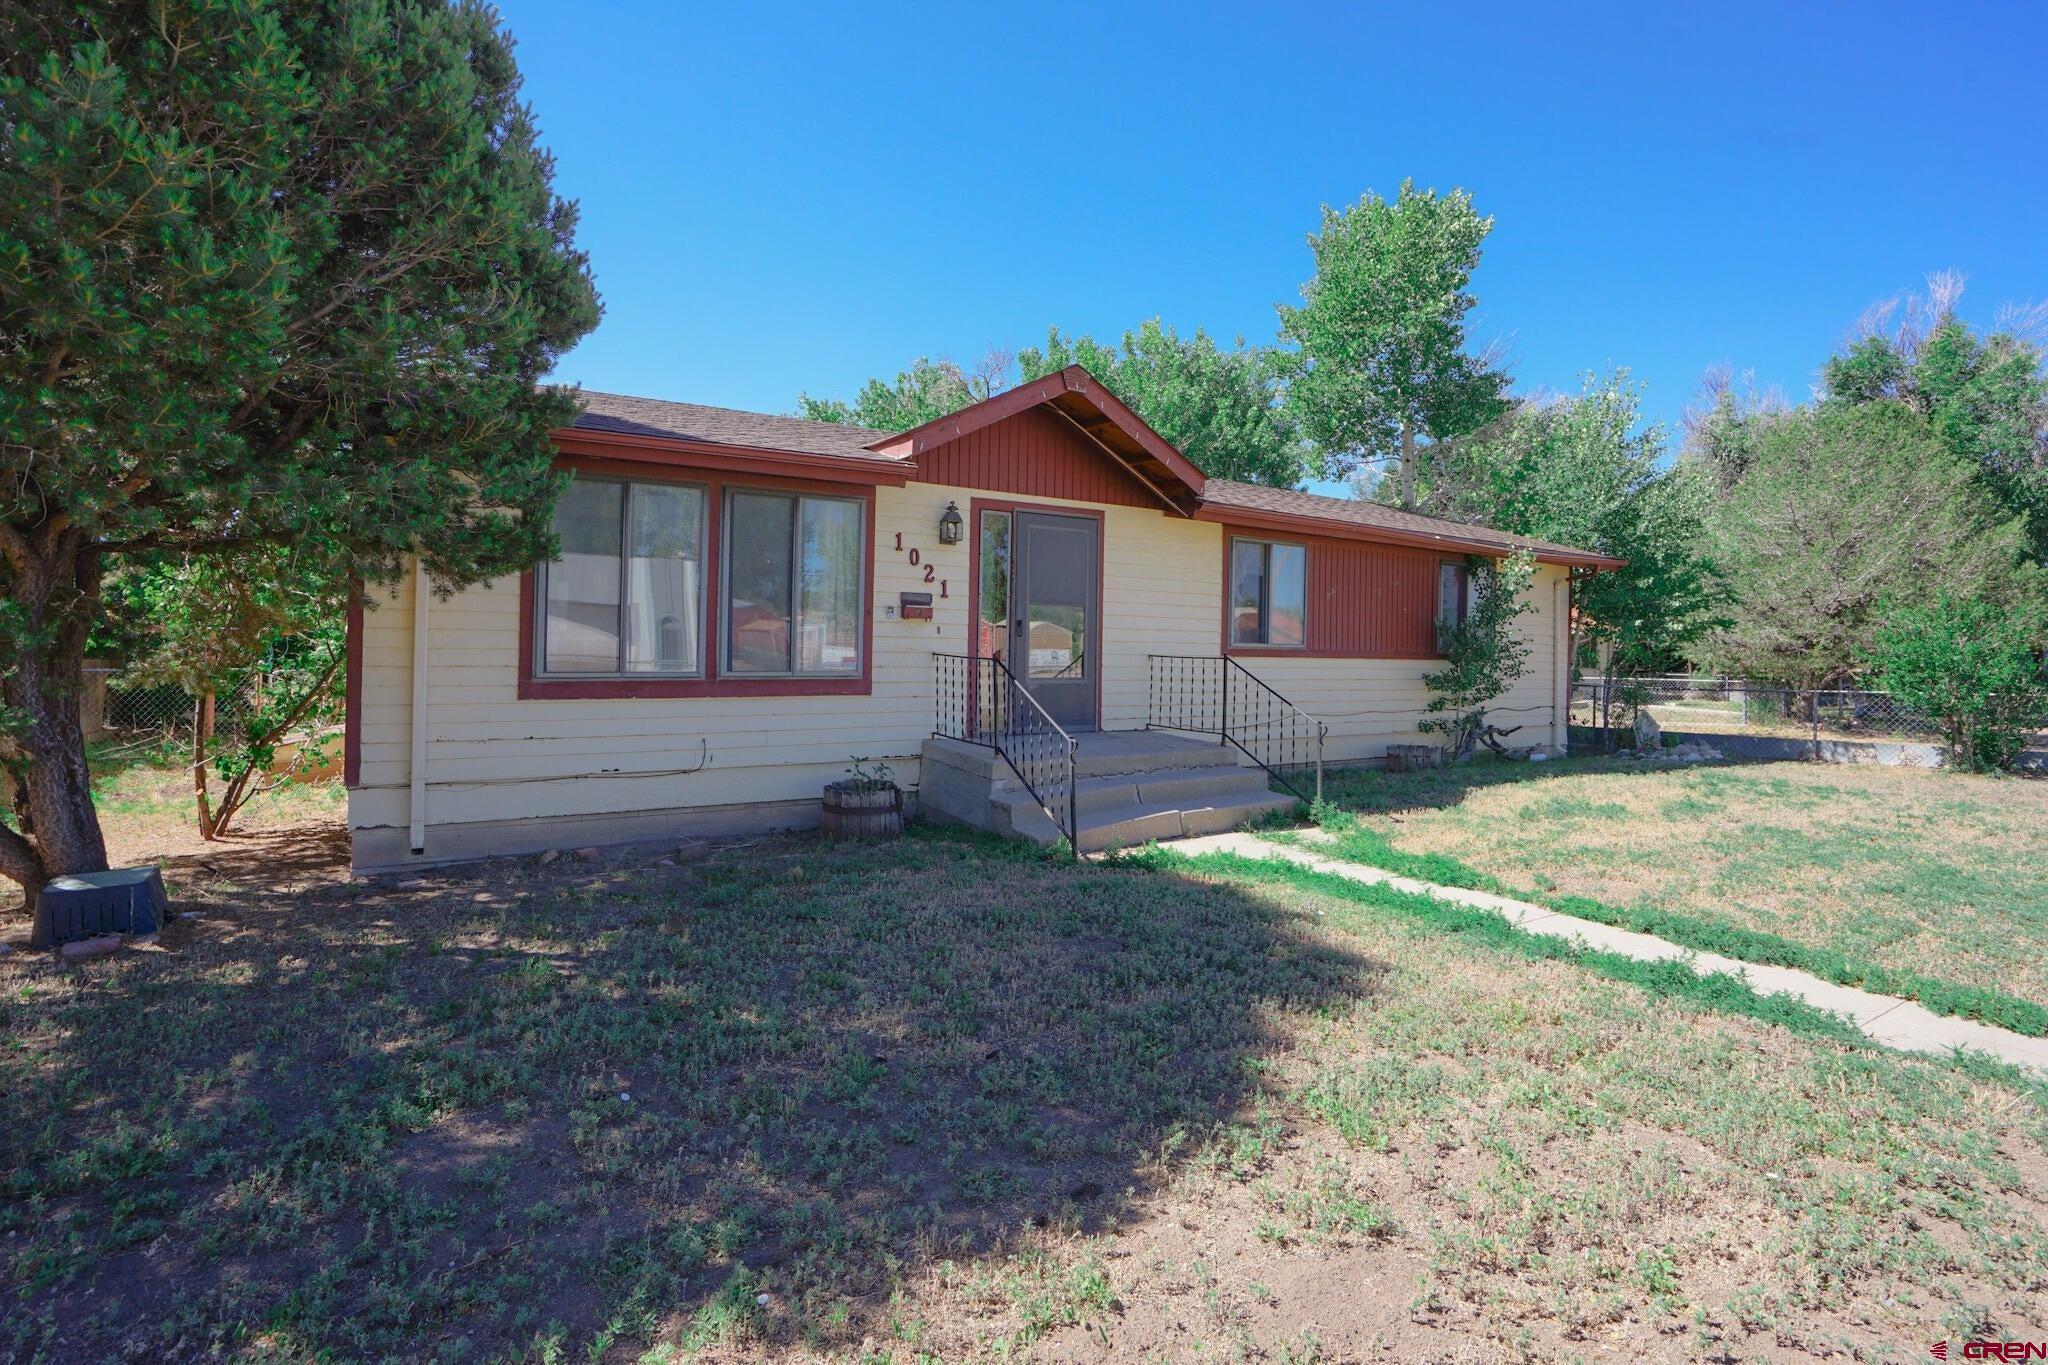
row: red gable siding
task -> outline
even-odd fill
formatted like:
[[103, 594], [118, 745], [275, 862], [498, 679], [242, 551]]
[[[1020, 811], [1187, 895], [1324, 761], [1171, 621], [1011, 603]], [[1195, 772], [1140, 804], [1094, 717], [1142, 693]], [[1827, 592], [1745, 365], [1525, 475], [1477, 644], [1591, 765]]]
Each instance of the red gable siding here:
[[1160, 499], [1060, 415], [1040, 407], [1026, 410], [917, 456], [919, 482], [953, 485], [1021, 495], [1140, 507], [1158, 507]]
[[[1226, 528], [1224, 555], [1226, 650], [1239, 655], [1419, 659], [1437, 659], [1435, 620], [1438, 564], [1447, 557], [1439, 553], [1344, 540], [1309, 539], [1240, 528]], [[1228, 645], [1229, 543], [1239, 538], [1307, 545], [1307, 649]]]

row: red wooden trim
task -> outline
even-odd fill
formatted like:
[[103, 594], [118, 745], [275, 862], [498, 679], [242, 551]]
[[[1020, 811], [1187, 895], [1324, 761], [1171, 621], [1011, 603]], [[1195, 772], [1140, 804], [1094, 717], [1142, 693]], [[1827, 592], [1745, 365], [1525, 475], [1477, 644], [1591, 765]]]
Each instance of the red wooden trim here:
[[[1516, 552], [1512, 546], [1455, 536], [1401, 531], [1329, 519], [1206, 504], [1195, 512], [1195, 520], [1222, 523], [1228, 535], [1233, 528], [1268, 537], [1275, 533], [1294, 536], [1371, 542], [1502, 559]], [[1591, 553], [1568, 554], [1541, 550], [1532, 554], [1539, 563], [1608, 569], [1621, 567], [1625, 561]]]
[[[1294, 658], [1440, 662], [1445, 656], [1439, 652], [1419, 653], [1396, 650], [1333, 649], [1304, 646], [1238, 645], [1231, 640], [1232, 549], [1235, 539], [1250, 539], [1274, 543], [1276, 532], [1262, 528], [1225, 525], [1223, 538], [1220, 637], [1220, 653], [1230, 657], [1267, 659]], [[1297, 534], [1277, 542], [1302, 545], [1308, 557], [1304, 567], [1304, 635], [1310, 640], [1314, 640], [1319, 610], [1311, 601], [1319, 538]], [[1433, 574], [1429, 584], [1430, 616], [1434, 619], [1436, 586]], [[1329, 548], [1356, 541], [1336, 541], [1322, 537], [1322, 546]], [[1434, 562], [1448, 562], [1441, 555]]]
[[903, 486], [916, 474], [916, 465], [907, 459], [836, 456], [725, 445], [708, 442], [563, 428], [551, 434], [557, 448], [565, 456], [617, 460], [637, 464], [784, 476], [855, 484]]
[[[564, 455], [557, 466], [581, 472], [653, 482], [687, 483], [705, 488], [704, 591], [700, 637], [704, 647], [703, 675], [689, 678], [540, 677], [535, 576], [531, 567], [520, 574], [520, 642], [516, 651], [517, 695], [520, 699], [653, 699], [707, 697], [785, 697], [870, 694], [872, 689], [875, 546], [879, 532], [873, 488], [809, 479], [741, 476], [729, 478], [718, 472], [677, 468], [665, 479], [651, 476], [646, 466]], [[846, 677], [721, 675], [723, 620], [720, 599], [724, 555], [722, 516], [727, 489], [808, 492], [862, 502], [864, 522], [860, 673]]]
[[[1041, 504], [1003, 499], [972, 498], [970, 505], [972, 527], [968, 587], [969, 609], [969, 656], [977, 658], [980, 630], [979, 607], [979, 578], [981, 515], [984, 511], [1015, 513], [1019, 511], [1090, 518], [1098, 522], [1097, 549], [1097, 584], [1094, 607], [1101, 653], [1107, 654], [1109, 633], [1103, 610], [1106, 556], [1106, 513], [1100, 510]], [[1102, 657], [1091, 670], [1094, 698], [1095, 726], [1098, 731], [1102, 728]], [[1011, 545], [1014, 565], [1015, 528], [1013, 519]], [[1012, 605], [1014, 609], [1014, 567], [1012, 573]]]
[[831, 480], [729, 471], [701, 466], [651, 466], [634, 462], [566, 454], [554, 461], [557, 469], [614, 479], [718, 488], [726, 487], [811, 493], [844, 499], [858, 499], [870, 504], [874, 501], [872, 485], [853, 485]]
[[361, 579], [352, 579], [349, 592], [345, 626], [344, 701], [344, 751], [343, 774], [345, 788], [352, 790], [360, 785], [362, 757], [364, 637], [365, 629], [363, 592]]
[[1207, 476], [1081, 367], [1074, 364], [1057, 373], [1010, 390], [923, 425], [876, 442], [871, 448], [886, 454], [917, 455], [1071, 392], [1079, 395], [1162, 464], [1196, 497], [1200, 496]]

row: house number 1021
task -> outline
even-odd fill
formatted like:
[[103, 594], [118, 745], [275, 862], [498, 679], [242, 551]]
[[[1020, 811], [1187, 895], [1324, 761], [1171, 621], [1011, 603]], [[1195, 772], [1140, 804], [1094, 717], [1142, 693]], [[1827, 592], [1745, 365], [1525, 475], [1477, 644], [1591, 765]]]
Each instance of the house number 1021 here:
[[937, 583], [939, 597], [943, 599], [949, 597], [949, 581], [936, 577], [936, 566], [923, 563], [920, 549], [914, 546], [905, 549], [902, 531], [897, 531], [895, 535], [895, 549], [899, 552], [906, 552], [908, 564], [914, 568], [921, 567], [923, 571], [921, 581], [928, 584]]

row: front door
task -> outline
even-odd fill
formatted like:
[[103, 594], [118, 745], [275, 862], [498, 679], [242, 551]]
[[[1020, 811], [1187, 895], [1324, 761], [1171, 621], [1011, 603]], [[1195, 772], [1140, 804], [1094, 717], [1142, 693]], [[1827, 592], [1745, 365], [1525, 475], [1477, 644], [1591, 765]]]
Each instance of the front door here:
[[1096, 729], [1096, 672], [1099, 666], [1099, 540], [1102, 525], [1094, 518], [1021, 511], [1015, 513], [1012, 578], [1015, 588], [1009, 624], [1011, 635], [1009, 656], [1012, 672], [1060, 726], [1070, 731]]

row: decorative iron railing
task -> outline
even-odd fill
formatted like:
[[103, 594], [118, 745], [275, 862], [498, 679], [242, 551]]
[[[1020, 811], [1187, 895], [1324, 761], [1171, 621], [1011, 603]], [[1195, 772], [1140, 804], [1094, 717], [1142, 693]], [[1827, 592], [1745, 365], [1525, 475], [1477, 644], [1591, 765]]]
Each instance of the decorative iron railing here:
[[[1217, 735], [1222, 743], [1232, 744], [1302, 800], [1322, 799], [1324, 747], [1328, 726], [1302, 710], [1230, 657], [1153, 655], [1149, 656], [1147, 728]], [[1305, 786], [1310, 767], [1314, 773], [1312, 790]]]
[[1070, 848], [1078, 850], [1076, 807], [1076, 743], [999, 659], [935, 653], [936, 735], [992, 748], [1001, 756], [1066, 839]]

